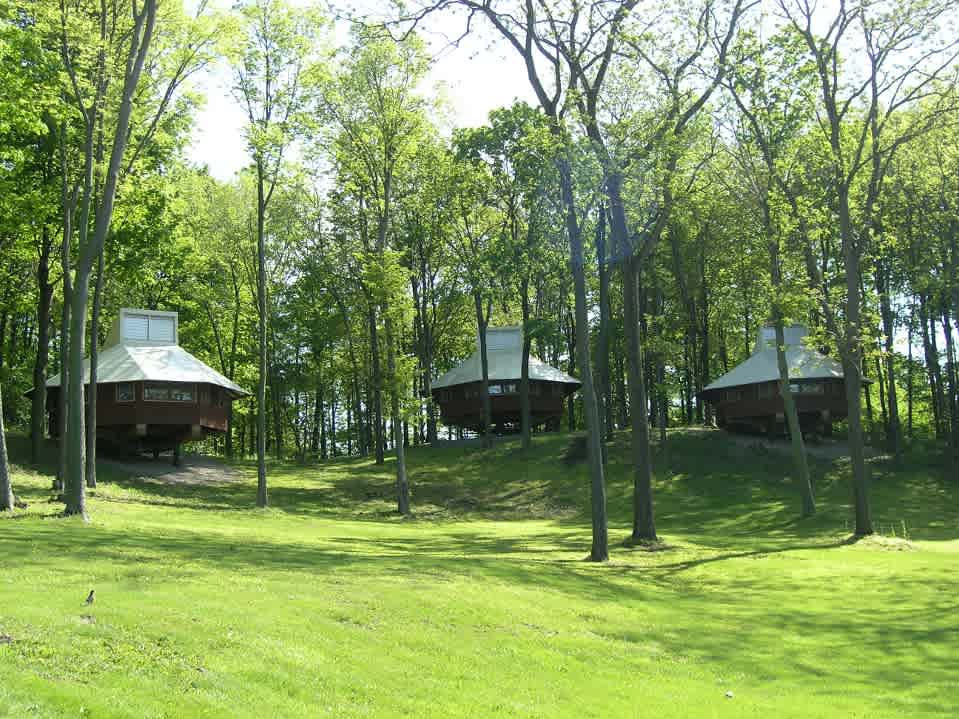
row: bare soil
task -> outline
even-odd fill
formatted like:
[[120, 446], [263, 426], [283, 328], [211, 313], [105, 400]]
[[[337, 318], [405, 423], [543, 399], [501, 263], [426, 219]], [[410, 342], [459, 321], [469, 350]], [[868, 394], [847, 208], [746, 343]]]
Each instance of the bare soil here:
[[186, 455], [182, 457], [180, 466], [173, 466], [171, 455], [165, 454], [156, 459], [146, 458], [117, 460], [113, 459], [102, 459], [103, 463], [136, 477], [150, 478], [173, 484], [208, 485], [239, 481], [244, 478], [241, 472], [213, 458], [196, 455]]
[[[759, 436], [726, 432], [727, 436], [737, 445], [743, 448], [759, 452], [766, 452], [791, 453], [791, 444], [788, 438], [771, 439]], [[822, 438], [814, 441], [809, 440], [805, 442], [806, 453], [810, 456], [827, 460], [833, 460], [848, 456], [849, 452], [848, 443], [844, 441], [826, 438]], [[880, 453], [867, 445], [864, 455], [868, 458], [878, 457]]]

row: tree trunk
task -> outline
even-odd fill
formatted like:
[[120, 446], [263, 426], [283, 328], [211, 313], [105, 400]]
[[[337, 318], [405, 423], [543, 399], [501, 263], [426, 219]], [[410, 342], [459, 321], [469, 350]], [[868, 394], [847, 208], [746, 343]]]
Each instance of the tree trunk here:
[[375, 305], [371, 299], [368, 318], [371, 346], [372, 380], [372, 394], [374, 414], [372, 425], [375, 431], [375, 440], [374, 451], [376, 464], [381, 466], [384, 462], [384, 446], [382, 404], [382, 376], [379, 353], [376, 311]]
[[592, 541], [590, 555], [591, 561], [608, 561], [608, 528], [605, 483], [605, 473], [602, 457], [602, 436], [590, 362], [584, 252], [581, 233], [577, 218], [571, 169], [567, 158], [562, 155], [557, 158], [561, 189], [565, 208], [565, 222], [570, 248], [570, 259], [573, 275], [577, 331], [576, 336], [576, 352], [581, 375], [584, 413], [585, 417], [591, 492]]
[[621, 176], [611, 172], [607, 177], [607, 196], [610, 202], [612, 241], [622, 264], [622, 283], [623, 287], [625, 352], [627, 364], [627, 384], [629, 395], [633, 476], [633, 526], [631, 540], [635, 542], [651, 542], [657, 540], [653, 505], [652, 466], [649, 439], [648, 407], [645, 382], [643, 374], [644, 361], [640, 335], [639, 298], [639, 258], [630, 246], [625, 211], [621, 195]]
[[930, 332], [930, 325], [932, 321], [932, 317], [928, 310], [926, 294], [919, 294], [919, 312], [925, 363], [930, 390], [930, 400], [933, 416], [935, 438], [940, 441], [943, 437], [942, 428], [942, 412], [943, 406], [941, 394], [941, 376], [939, 370], [938, 353], [934, 343], [935, 333], [934, 323]]
[[492, 421], [491, 400], [489, 393], [489, 371], [486, 341], [486, 332], [489, 319], [489, 304], [485, 316], [483, 306], [482, 297], [479, 292], [474, 292], [473, 296], [478, 332], [482, 375], [481, 380], [481, 396], [482, 404], [481, 431], [482, 447], [486, 449], [491, 448], [493, 443], [490, 429]]
[[[776, 349], [780, 391], [790, 436], [795, 471], [801, 499], [801, 517], [805, 518], [814, 515], [816, 510], [814, 496], [808, 466], [806, 452], [794, 396], [791, 390], [786, 353], [782, 313], [780, 309], [780, 298], [776, 297], [771, 305], [776, 336]], [[777, 241], [769, 241], [771, 279], [776, 294], [781, 291], [782, 283], [779, 262], [779, 250]], [[768, 228], [772, 223], [767, 223]]]
[[914, 300], [911, 306], [907, 337], [908, 348], [907, 363], [907, 432], [910, 443], [913, 441], [913, 408], [914, 386], [914, 358], [913, 360], [914, 345], [915, 304]]
[[401, 515], [406, 516], [410, 514], [409, 490], [406, 463], [406, 455], [402, 432], [402, 425], [399, 400], [400, 388], [397, 380], [394, 339], [392, 329], [392, 320], [387, 310], [384, 317], [386, 336], [388, 370], [391, 386], [391, 425], [396, 457], [397, 510]]
[[522, 279], [520, 291], [521, 295], [523, 332], [523, 339], [521, 363], [520, 395], [521, 415], [521, 445], [523, 450], [529, 450], [532, 444], [531, 433], [531, 410], [529, 372], [529, 359], [531, 347], [530, 324], [529, 281], [528, 273]]
[[[565, 327], [565, 331], [567, 342], [567, 353], [569, 358], [567, 372], [574, 377], [576, 373], [576, 359], [577, 355], [576, 350], [577, 324], [574, 309], [567, 307], [566, 316], [567, 322]], [[568, 429], [571, 433], [576, 430], [575, 399], [575, 393], [571, 393], [567, 399], [567, 413]]]
[[764, 228], [767, 236], [770, 277], [774, 295], [771, 305], [771, 310], [776, 336], [776, 349], [780, 394], [783, 401], [784, 411], [790, 437], [795, 473], [801, 499], [801, 517], [805, 518], [815, 514], [816, 508], [802, 432], [794, 396], [791, 389], [786, 350], [783, 322], [782, 301], [783, 282], [780, 261], [780, 247], [772, 219], [768, 196], [764, 196], [762, 204]]
[[0, 384], [0, 511], [12, 511], [14, 508], [14, 498], [10, 475], [6, 443], [3, 415], [2, 384]]
[[78, 515], [86, 519], [85, 472], [86, 467], [85, 406], [85, 394], [83, 364], [86, 316], [89, 292], [89, 271], [83, 266], [78, 266], [71, 294], [70, 327], [70, 338], [68, 355], [67, 412], [67, 461], [64, 490], [65, 515]]
[[885, 267], [885, 263], [880, 261], [877, 265], [876, 272], [884, 339], [886, 390], [888, 409], [887, 434], [888, 448], [898, 463], [902, 453], [901, 426], [899, 417], [898, 400], [895, 380], [894, 319], [889, 292], [887, 271]]
[[126, 63], [123, 87], [110, 156], [99, 204], [95, 216], [93, 240], [87, 238], [92, 194], [94, 125], [102, 112], [98, 97], [86, 117], [87, 133], [84, 154], [85, 158], [84, 197], [79, 226], [78, 259], [71, 296], [71, 327], [68, 358], [69, 372], [68, 387], [67, 456], [65, 485], [66, 515], [78, 514], [86, 519], [85, 491], [84, 379], [82, 374], [85, 324], [89, 297], [89, 282], [93, 263], [102, 250], [110, 227], [123, 156], [129, 137], [128, 130], [133, 108], [133, 98], [151, 41], [157, 10], [157, 0], [145, 0], [134, 20]]
[[596, 235], [596, 252], [599, 276], [599, 328], [597, 354], [598, 352], [599, 398], [602, 404], [603, 436], [606, 441], [611, 440], [613, 435], [613, 412], [609, 357], [610, 309], [609, 272], [606, 244], [606, 210], [601, 204], [598, 213]]
[[266, 432], [267, 416], [266, 393], [268, 368], [267, 363], [267, 323], [265, 229], [266, 196], [264, 191], [265, 179], [262, 160], [257, 160], [257, 279], [256, 283], [258, 320], [257, 330], [258, 336], [257, 360], [258, 364], [257, 405], [257, 433], [256, 444], [257, 466], [257, 493], [256, 506], [262, 508], [267, 507], [269, 503], [267, 482], [266, 459]]
[[848, 188], [840, 182], [838, 188], [838, 203], [840, 231], [847, 292], [845, 312], [845, 328], [843, 361], [847, 406], [848, 439], [854, 486], [855, 533], [858, 537], [873, 534], [869, 494], [869, 476], [865, 461], [864, 440], [860, 401], [862, 389], [860, 328], [860, 261], [853, 234], [849, 204]]
[[950, 320], [950, 314], [944, 302], [942, 324], [946, 341], [946, 362], [948, 389], [949, 434], [948, 438], [950, 451], [954, 463], [959, 462], [959, 404], [957, 404], [957, 392], [959, 392], [959, 373], [956, 366], [957, 360], [955, 345]]
[[48, 226], [44, 225], [42, 229], [41, 249], [37, 269], [38, 303], [37, 310], [38, 326], [37, 349], [33, 372], [33, 391], [31, 399], [31, 464], [38, 465], [43, 447], [46, 406], [46, 376], [49, 359], [50, 329], [53, 286], [49, 279], [50, 259], [52, 252], [52, 240]]
[[104, 252], [102, 248], [97, 261], [97, 278], [95, 284], [91, 323], [90, 342], [90, 372], [87, 392], [88, 396], [86, 427], [86, 455], [85, 480], [87, 488], [93, 488], [97, 487], [96, 466], [96, 438], [97, 416], [99, 339], [98, 330], [100, 319], [102, 300], [104, 265]]

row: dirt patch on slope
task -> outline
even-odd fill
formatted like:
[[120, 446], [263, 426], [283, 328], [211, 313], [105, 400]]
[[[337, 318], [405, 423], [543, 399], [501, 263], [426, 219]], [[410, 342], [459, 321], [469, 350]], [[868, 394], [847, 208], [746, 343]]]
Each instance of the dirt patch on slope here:
[[244, 476], [240, 471], [213, 458], [201, 456], [183, 456], [180, 466], [173, 466], [171, 457], [162, 455], [156, 460], [146, 458], [121, 460], [105, 459], [99, 460], [110, 467], [137, 478], [147, 478], [175, 484], [200, 485], [212, 485], [224, 483], [242, 481]]
[[[738, 446], [750, 450], [760, 453], [783, 453], [788, 454], [792, 452], [790, 440], [784, 438], [770, 439], [754, 435], [748, 435], [731, 432], [726, 432], [726, 436]], [[808, 455], [819, 459], [832, 460], [849, 456], [848, 442], [823, 438], [814, 442], [807, 440], [804, 445]], [[877, 457], [880, 453], [868, 446], [865, 449], [865, 457], [870, 458]]]

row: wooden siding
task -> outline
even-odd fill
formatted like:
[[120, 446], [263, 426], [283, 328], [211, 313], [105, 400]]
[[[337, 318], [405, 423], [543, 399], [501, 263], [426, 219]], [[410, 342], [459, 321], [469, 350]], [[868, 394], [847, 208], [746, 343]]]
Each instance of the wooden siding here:
[[[157, 426], [157, 431], [163, 434], [168, 433], [160, 427], [185, 427], [188, 435], [190, 426], [197, 425], [205, 432], [226, 430], [230, 398], [222, 388], [206, 384], [194, 385], [194, 401], [162, 401], [144, 400], [143, 382], [128, 383], [109, 383], [97, 385], [97, 427], [112, 430], [114, 434], [124, 428], [134, 428], [138, 425], [146, 425], [150, 434], [150, 426]], [[48, 410], [51, 414], [50, 431], [55, 434], [57, 424], [55, 418], [59, 388], [50, 388], [48, 394]], [[134, 401], [117, 401], [117, 384], [133, 384], [135, 397]], [[148, 382], [151, 385], [182, 383]], [[217, 392], [222, 399], [219, 407], [216, 402]]]
[[[440, 407], [442, 421], [446, 424], [476, 429], [481, 425], [482, 410], [481, 383], [470, 383], [432, 391], [432, 395]], [[563, 416], [565, 397], [576, 389], [563, 384], [539, 381], [530, 383], [531, 420], [534, 427]], [[515, 384], [516, 391], [490, 395], [493, 425], [518, 425], [521, 420], [521, 404], [518, 381], [494, 380], [489, 385], [505, 385], [510, 391]]]
[[[778, 382], [765, 382], [703, 393], [703, 398], [715, 407], [720, 423], [744, 419], [775, 418], [784, 414], [784, 403], [779, 393]], [[821, 415], [824, 411], [829, 413], [830, 420], [843, 419], [847, 413], [844, 380], [820, 379], [818, 380], [794, 380], [794, 384], [809, 386], [815, 384], [822, 384], [823, 390], [822, 394], [800, 392], [794, 395], [798, 414]]]

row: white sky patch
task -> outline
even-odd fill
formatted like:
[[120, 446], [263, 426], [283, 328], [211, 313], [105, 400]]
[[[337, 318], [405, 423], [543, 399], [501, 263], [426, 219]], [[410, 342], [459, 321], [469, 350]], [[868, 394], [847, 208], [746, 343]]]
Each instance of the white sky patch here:
[[[474, 22], [474, 31], [455, 46], [450, 43], [462, 34], [465, 24], [463, 17], [445, 15], [432, 18], [422, 26], [421, 32], [435, 61], [421, 92], [430, 97], [440, 96], [442, 103], [436, 122], [446, 135], [454, 127], [475, 127], [486, 123], [490, 110], [509, 105], [517, 98], [535, 104], [523, 65], [515, 51], [490, 33], [480, 21]], [[187, 156], [195, 164], [208, 166], [211, 175], [222, 181], [227, 181], [250, 162], [243, 135], [246, 118], [242, 108], [231, 94], [232, 74], [228, 66], [222, 63], [197, 77], [196, 84], [206, 96], [206, 105], [197, 115]], [[345, 22], [336, 32], [336, 38], [347, 37]]]

